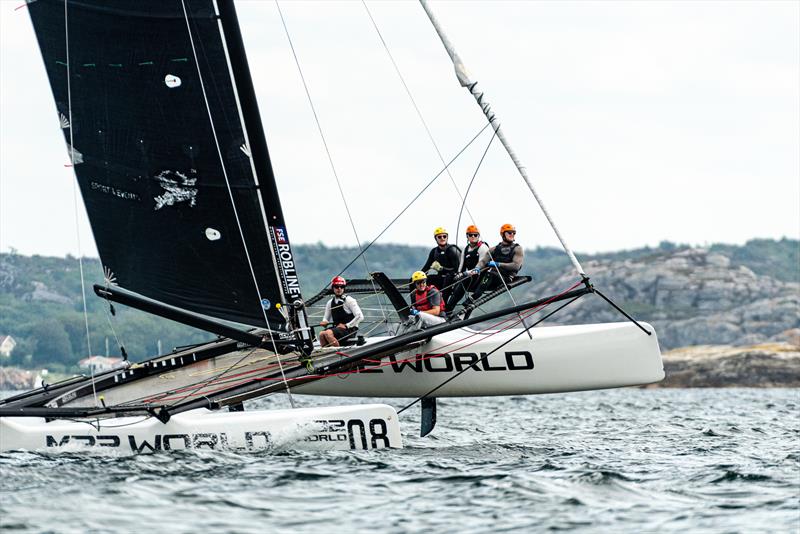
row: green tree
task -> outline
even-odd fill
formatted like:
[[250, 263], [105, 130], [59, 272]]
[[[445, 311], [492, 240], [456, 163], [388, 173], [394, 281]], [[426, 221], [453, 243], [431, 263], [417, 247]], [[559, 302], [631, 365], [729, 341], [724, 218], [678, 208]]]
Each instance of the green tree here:
[[37, 364], [46, 364], [52, 362], [59, 362], [69, 365], [74, 365], [74, 358], [70, 340], [65, 328], [58, 322], [42, 320], [34, 324], [31, 330], [31, 335], [36, 341], [36, 346], [33, 353], [32, 363]]

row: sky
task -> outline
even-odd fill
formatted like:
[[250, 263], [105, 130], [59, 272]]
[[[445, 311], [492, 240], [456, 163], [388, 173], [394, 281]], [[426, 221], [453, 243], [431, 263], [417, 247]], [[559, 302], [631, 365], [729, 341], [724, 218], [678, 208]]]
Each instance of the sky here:
[[[474, 79], [478, 81], [565, 240], [577, 252], [600, 252], [658, 244], [662, 240], [702, 245], [715, 242], [742, 243], [751, 238], [800, 237], [800, 2], [485, 2], [431, 1], [431, 6]], [[284, 2], [280, 3], [360, 240], [372, 240], [443, 166], [361, 2]], [[22, 0], [0, 0], [0, 252], [14, 249], [23, 254], [96, 256], [97, 252], [71, 172], [41, 56]], [[354, 236], [274, 1], [253, 0], [236, 2], [290, 238], [296, 244], [356, 245]], [[478, 168], [491, 137], [487, 129], [450, 167], [455, 186], [444, 173], [386, 233], [380, 242], [433, 245], [432, 229], [444, 225], [454, 237], [473, 221], [489, 242], [498, 239], [498, 226], [509, 221], [518, 227], [518, 240], [526, 246], [559, 246], [554, 234], [501, 145], [494, 140]], [[448, 56], [418, 2], [367, 1], [367, 5], [445, 160], [451, 160], [486, 123], [469, 93], [458, 85]], [[456, 229], [461, 202], [455, 188], [464, 191], [475, 173], [461, 227]]]

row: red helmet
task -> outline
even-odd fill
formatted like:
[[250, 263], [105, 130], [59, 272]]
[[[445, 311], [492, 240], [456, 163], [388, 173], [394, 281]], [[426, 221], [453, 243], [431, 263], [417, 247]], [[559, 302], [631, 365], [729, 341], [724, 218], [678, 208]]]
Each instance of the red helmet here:
[[331, 286], [346, 286], [346, 281], [343, 277], [339, 276], [336, 276], [332, 278], [331, 282]]

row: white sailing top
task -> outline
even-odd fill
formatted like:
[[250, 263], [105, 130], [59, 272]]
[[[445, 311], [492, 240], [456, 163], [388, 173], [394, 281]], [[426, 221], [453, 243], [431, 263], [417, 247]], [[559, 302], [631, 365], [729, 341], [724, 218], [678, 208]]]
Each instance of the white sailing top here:
[[[349, 295], [345, 295], [342, 307], [344, 311], [355, 316], [350, 322], [346, 323], [347, 328], [354, 328], [364, 319], [364, 315], [355, 299]], [[334, 299], [332, 299], [327, 302], [324, 314], [323, 321], [330, 323], [332, 320], [331, 305]]]

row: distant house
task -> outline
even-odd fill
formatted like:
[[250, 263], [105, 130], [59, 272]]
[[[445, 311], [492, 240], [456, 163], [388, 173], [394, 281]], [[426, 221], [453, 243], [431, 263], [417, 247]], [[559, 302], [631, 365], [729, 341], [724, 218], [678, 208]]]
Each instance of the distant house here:
[[9, 357], [11, 354], [17, 343], [10, 335], [0, 335], [0, 356], [5, 357]]
[[123, 366], [123, 360], [119, 358], [99, 356], [90, 356], [79, 361], [78, 364], [80, 368], [84, 369], [95, 372], [100, 372], [118, 368]]

